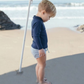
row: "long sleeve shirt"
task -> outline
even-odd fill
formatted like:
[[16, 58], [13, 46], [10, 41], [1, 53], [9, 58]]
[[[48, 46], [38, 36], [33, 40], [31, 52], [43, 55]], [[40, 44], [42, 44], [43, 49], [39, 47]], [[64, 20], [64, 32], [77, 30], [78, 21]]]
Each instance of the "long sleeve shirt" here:
[[41, 50], [39, 49], [44, 49], [48, 47], [47, 42], [48, 44], [48, 40], [46, 31], [42, 18], [39, 17], [34, 15], [31, 25], [32, 29], [31, 30], [31, 35], [33, 39], [32, 45], [31, 46], [36, 49]]

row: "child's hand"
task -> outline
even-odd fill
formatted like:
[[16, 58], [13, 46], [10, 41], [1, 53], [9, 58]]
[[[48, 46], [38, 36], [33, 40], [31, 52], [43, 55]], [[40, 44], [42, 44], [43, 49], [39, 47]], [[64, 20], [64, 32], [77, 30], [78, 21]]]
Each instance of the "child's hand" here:
[[43, 49], [39, 50], [39, 56], [41, 57], [42, 56], [46, 56], [46, 55]]

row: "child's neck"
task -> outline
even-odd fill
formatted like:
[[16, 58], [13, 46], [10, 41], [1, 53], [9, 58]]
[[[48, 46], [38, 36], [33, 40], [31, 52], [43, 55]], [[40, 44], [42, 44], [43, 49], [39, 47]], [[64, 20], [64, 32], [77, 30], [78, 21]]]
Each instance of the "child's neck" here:
[[39, 12], [35, 15], [37, 16], [41, 18], [42, 18], [41, 14]]

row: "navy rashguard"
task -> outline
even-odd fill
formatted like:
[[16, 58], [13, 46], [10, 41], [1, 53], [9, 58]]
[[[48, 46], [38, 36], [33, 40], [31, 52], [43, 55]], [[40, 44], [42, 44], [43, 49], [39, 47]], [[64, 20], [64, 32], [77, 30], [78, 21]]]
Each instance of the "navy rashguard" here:
[[42, 18], [38, 17], [39, 16], [34, 15], [31, 25], [32, 29], [31, 28], [31, 33], [33, 40], [32, 45], [31, 46], [36, 49], [41, 50], [39, 49], [44, 49], [48, 47], [47, 43], [48, 43], [47, 35], [46, 31]]

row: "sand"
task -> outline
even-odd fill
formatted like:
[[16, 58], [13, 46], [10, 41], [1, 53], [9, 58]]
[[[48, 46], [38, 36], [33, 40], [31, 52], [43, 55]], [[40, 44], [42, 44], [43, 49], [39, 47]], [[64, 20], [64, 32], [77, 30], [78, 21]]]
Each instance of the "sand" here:
[[[53, 83], [51, 84], [83, 84], [84, 82], [84, 47], [84, 33], [78, 33], [67, 28], [53, 28], [51, 29], [47, 29], [48, 41], [48, 45], [50, 53], [47, 52], [47, 58], [46, 73], [46, 77], [49, 78], [47, 79]], [[23, 74], [21, 75], [17, 75], [15, 71], [19, 69], [21, 55], [22, 49], [23, 40], [24, 36], [24, 30], [7, 30], [5, 31], [0, 31], [0, 84], [36, 84], [35, 81], [35, 69], [36, 61], [34, 57], [32, 56], [31, 52], [30, 48], [31, 49], [32, 38], [31, 37], [31, 32], [29, 29], [27, 32], [26, 40], [25, 45], [23, 61], [22, 68]]]

